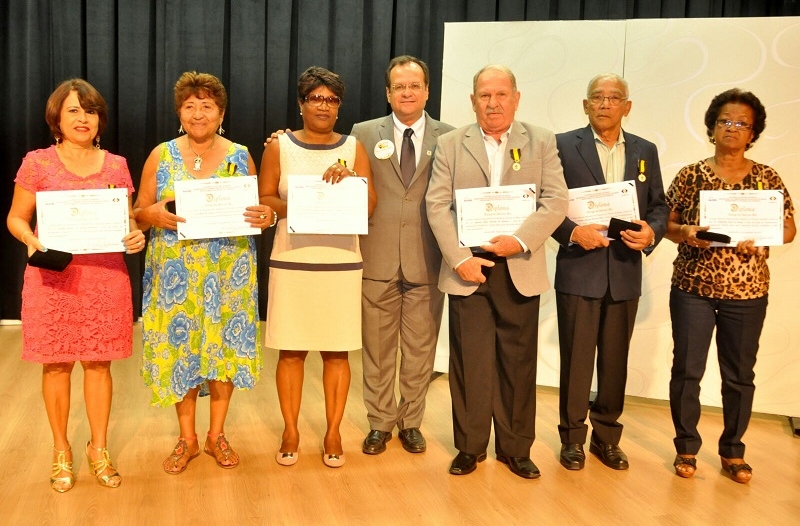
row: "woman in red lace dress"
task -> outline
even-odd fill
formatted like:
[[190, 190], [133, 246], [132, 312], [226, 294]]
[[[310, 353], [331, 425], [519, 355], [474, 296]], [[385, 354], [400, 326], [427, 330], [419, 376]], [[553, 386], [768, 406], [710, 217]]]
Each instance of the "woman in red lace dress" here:
[[[132, 345], [132, 310], [130, 280], [121, 252], [75, 255], [71, 263], [61, 272], [26, 266], [22, 296], [23, 360], [43, 364], [43, 398], [54, 441], [53, 468], [50, 480], [52, 489], [59, 492], [69, 491], [76, 481], [72, 469], [72, 451], [67, 437], [71, 374], [76, 361], [80, 361], [84, 371], [83, 392], [91, 433], [85, 449], [90, 468], [100, 484], [107, 487], [118, 487], [121, 479], [111, 461], [105, 444], [112, 396], [111, 360], [130, 357]], [[118, 188], [127, 188], [131, 232], [120, 240], [120, 251], [135, 253], [144, 249], [144, 236], [130, 213], [133, 187], [125, 159], [100, 149], [99, 139], [107, 123], [107, 105], [97, 90], [84, 80], [72, 79], [61, 83], [49, 97], [46, 109], [46, 119], [57, 144], [48, 148], [28, 152], [17, 174], [13, 200], [7, 220], [9, 231], [27, 247], [28, 256], [45, 248], [30, 225], [36, 209], [37, 191]]]

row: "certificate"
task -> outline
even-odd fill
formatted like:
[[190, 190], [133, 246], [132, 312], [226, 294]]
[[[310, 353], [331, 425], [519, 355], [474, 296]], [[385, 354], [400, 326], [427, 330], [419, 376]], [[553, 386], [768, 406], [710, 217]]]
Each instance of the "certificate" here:
[[368, 233], [368, 179], [360, 177], [347, 177], [335, 184], [327, 183], [318, 175], [288, 175], [287, 213], [287, 229], [290, 234], [354, 234], [363, 235]]
[[114, 188], [112, 189], [100, 189], [49, 191], [36, 192], [36, 201], [38, 236], [44, 247], [77, 254], [85, 254], [119, 252], [126, 251], [123, 239], [129, 232], [128, 188]]
[[728, 245], [713, 241], [711, 246], [736, 246], [738, 242], [750, 239], [754, 240], [756, 246], [774, 246], [783, 244], [784, 216], [784, 195], [782, 190], [700, 190], [700, 225], [709, 227], [710, 231], [728, 235], [732, 238]]
[[569, 203], [567, 215], [572, 221], [581, 226], [591, 224], [608, 225], [611, 217], [631, 222], [635, 219], [639, 219], [638, 199], [634, 180], [622, 182], [605, 184], [569, 189]]
[[465, 247], [474, 247], [489, 244], [491, 239], [499, 235], [512, 235], [536, 209], [536, 186], [531, 184], [514, 185], [460, 189], [455, 189], [459, 245]]
[[245, 221], [244, 213], [248, 206], [255, 206], [259, 204], [257, 176], [237, 176], [217, 178], [181, 180], [174, 182], [176, 210], [176, 214], [187, 221], [177, 223], [177, 232], [180, 240], [229, 237], [261, 234], [261, 229], [253, 226]]

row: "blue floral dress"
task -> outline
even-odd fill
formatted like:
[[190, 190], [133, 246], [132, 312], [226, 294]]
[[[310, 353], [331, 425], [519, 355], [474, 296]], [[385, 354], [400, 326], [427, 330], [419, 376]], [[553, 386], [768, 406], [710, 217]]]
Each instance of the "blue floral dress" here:
[[[201, 386], [201, 394], [205, 394], [208, 380], [232, 381], [236, 388], [251, 389], [258, 379], [262, 365], [259, 334], [256, 271], [256, 244], [253, 236], [179, 241], [176, 231], [153, 227], [147, 250], [143, 284], [143, 362], [141, 372], [146, 385], [153, 389], [151, 405], [168, 406], [181, 401], [190, 389]], [[175, 140], [163, 144], [157, 172], [157, 201], [174, 196], [174, 180], [193, 179], [186, 169]], [[230, 177], [226, 168], [230, 162], [237, 166], [236, 174], [248, 174], [248, 153], [246, 147], [232, 143], [225, 158], [211, 177]]]

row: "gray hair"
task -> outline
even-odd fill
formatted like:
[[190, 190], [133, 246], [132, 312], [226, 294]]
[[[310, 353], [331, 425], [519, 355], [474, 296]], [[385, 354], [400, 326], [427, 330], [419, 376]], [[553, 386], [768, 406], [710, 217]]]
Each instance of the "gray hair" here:
[[496, 64], [485, 66], [476, 73], [473, 78], [473, 94], [475, 94], [477, 86], [477, 81], [481, 74], [489, 70], [493, 70], [498, 71], [506, 75], [510, 78], [513, 92], [517, 92], [517, 85], [515, 76], [511, 70], [507, 67], [502, 65]]
[[625, 98], [629, 98], [629, 89], [627, 81], [621, 76], [614, 73], [604, 73], [598, 75], [591, 79], [587, 86], [587, 90], [586, 92], [587, 100], [591, 95], [591, 90], [593, 85], [601, 81], [606, 80], [610, 80], [615, 81], [619, 83], [623, 86], [624, 90], [623, 94]]

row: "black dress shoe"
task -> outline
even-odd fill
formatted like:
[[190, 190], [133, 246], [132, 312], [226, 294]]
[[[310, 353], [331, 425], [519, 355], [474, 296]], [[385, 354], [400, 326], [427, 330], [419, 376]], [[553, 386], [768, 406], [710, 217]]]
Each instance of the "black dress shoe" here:
[[618, 445], [606, 444], [599, 442], [597, 442], [593, 439], [590, 442], [590, 452], [598, 457], [602, 462], [606, 466], [616, 470], [625, 470], [629, 468], [628, 458]]
[[540, 477], [540, 472], [536, 465], [532, 461], [529, 457], [509, 457], [502, 455], [497, 455], [498, 461], [508, 465], [512, 473], [520, 477], [528, 479], [535, 479]]
[[363, 441], [362, 448], [363, 453], [373, 455], [380, 454], [386, 450], [386, 444], [392, 437], [391, 432], [386, 432], [378, 430], [371, 430]]
[[483, 461], [487, 458], [485, 452], [478, 455], [474, 455], [462, 452], [459, 452], [452, 462], [448, 473], [455, 475], [465, 475], [473, 472], [476, 468], [478, 463]]
[[398, 435], [404, 449], [411, 453], [421, 453], [426, 451], [426, 442], [424, 437], [418, 428], [408, 428], [400, 431]]
[[582, 444], [576, 443], [570, 443], [568, 444], [562, 444], [560, 454], [560, 462], [567, 470], [580, 470], [584, 468], [585, 460], [585, 453]]

